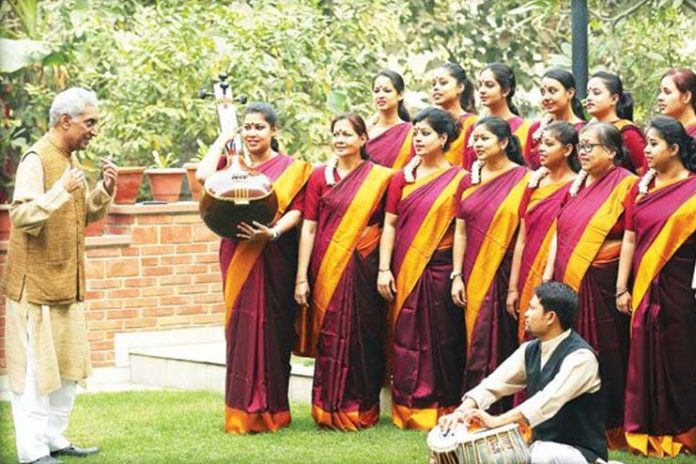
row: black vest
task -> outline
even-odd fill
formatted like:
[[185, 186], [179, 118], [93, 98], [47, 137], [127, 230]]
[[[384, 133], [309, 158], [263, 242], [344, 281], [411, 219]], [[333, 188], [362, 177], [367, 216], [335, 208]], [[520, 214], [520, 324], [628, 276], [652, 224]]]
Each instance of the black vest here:
[[[533, 428], [533, 439], [537, 440], [558, 442], [572, 446], [579, 450], [588, 462], [594, 462], [597, 458], [608, 459], [607, 447], [604, 428], [605, 428], [603, 395], [601, 389], [594, 393], [585, 393], [568, 402], [551, 418]], [[576, 350], [585, 349], [593, 351], [590, 345], [575, 332], [571, 331], [570, 335], [559, 344], [541, 370], [541, 342], [537, 339], [529, 343], [525, 350], [525, 364], [527, 380], [527, 390], [529, 398], [545, 387], [557, 374], [565, 357]]]

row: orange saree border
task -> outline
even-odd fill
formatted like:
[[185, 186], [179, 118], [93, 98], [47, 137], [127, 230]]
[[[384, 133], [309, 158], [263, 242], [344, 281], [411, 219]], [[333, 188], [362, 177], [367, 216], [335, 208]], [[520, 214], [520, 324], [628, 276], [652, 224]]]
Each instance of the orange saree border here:
[[[312, 321], [311, 334], [319, 333], [324, 315], [353, 253], [360, 242], [370, 217], [377, 206], [377, 201], [385, 192], [393, 173], [391, 169], [374, 165], [362, 183], [341, 220], [332, 237], [318, 270], [311, 296], [311, 317]], [[309, 350], [309, 356], [314, 354], [316, 348], [310, 345]], [[373, 208], [365, 208], [364, 205], [373, 205]]]
[[625, 198], [636, 181], [636, 176], [627, 176], [616, 185], [611, 193], [593, 215], [575, 246], [569, 259], [563, 277], [563, 282], [571, 286], [577, 292], [581, 282], [604, 242], [609, 232], [624, 211], [623, 200], [617, 200]]
[[392, 420], [395, 426], [400, 429], [411, 429], [429, 431], [436, 425], [439, 418], [444, 415], [449, 414], [457, 407], [453, 406], [442, 408], [430, 408], [416, 409], [392, 403]]
[[[541, 280], [548, 256], [550, 246], [556, 231], [556, 222], [554, 221], [542, 240], [542, 243], [527, 275], [527, 280], [523, 283], [519, 299], [518, 330], [518, 340], [521, 342], [524, 338], [526, 332], [525, 328], [524, 315], [532, 298], [535, 287], [541, 283]], [[534, 189], [531, 196], [527, 207], [527, 211], [532, 210], [536, 205], [567, 185], [565, 182], [561, 182]]]
[[[454, 177], [438, 196], [422, 222], [416, 234], [405, 255], [396, 279], [396, 297], [392, 309], [392, 326], [396, 321], [401, 309], [421, 276], [430, 259], [445, 235], [455, 215], [456, 205], [454, 198], [459, 183], [464, 175], [463, 170]], [[406, 198], [418, 188], [434, 180], [429, 175], [420, 182], [415, 182], [403, 189], [403, 198]], [[450, 206], [445, 214], [440, 208], [449, 200]], [[443, 175], [449, 171], [445, 171], [439, 175]]]
[[411, 128], [408, 133], [403, 142], [400, 150], [392, 166], [392, 169], [400, 169], [404, 167], [408, 162], [410, 160], [410, 156], [412, 152], [413, 128]]
[[693, 215], [696, 210], [696, 196], [693, 196], [678, 208], [665, 223], [653, 242], [646, 251], [643, 256], [636, 275], [633, 290], [633, 306], [634, 314], [650, 287], [650, 284], [673, 255], [696, 230], [696, 222]]
[[[266, 242], [262, 241], [249, 242], [245, 241], [237, 244], [228, 269], [235, 272], [228, 272], [225, 283], [224, 299], [226, 308], [225, 317], [225, 327], [231, 319], [234, 305], [248, 276], [264, 249]], [[277, 195], [279, 205], [276, 220], [282, 216], [292, 200], [303, 187], [309, 178], [312, 168], [310, 164], [300, 160], [295, 160], [272, 185]]]
[[318, 426], [344, 431], [356, 431], [362, 429], [371, 427], [375, 425], [379, 422], [379, 404], [366, 411], [345, 411], [341, 410], [333, 412], [326, 411], [314, 403], [312, 405], [312, 416]]
[[626, 440], [629, 450], [640, 453], [645, 456], [656, 456], [662, 458], [668, 457], [672, 458], [677, 456], [685, 447], [688, 453], [696, 453], [696, 427], [693, 427], [686, 432], [672, 436], [667, 435], [663, 436], [653, 436], [645, 434], [626, 432]]
[[290, 411], [281, 411], [273, 413], [269, 412], [255, 413], [248, 413], [244, 411], [226, 406], [225, 409], [225, 424], [224, 429], [226, 433], [239, 434], [257, 433], [270, 431], [274, 432], [281, 428], [289, 426], [291, 422], [291, 416]]
[[554, 221], [544, 237], [539, 251], [535, 257], [526, 279], [522, 287], [519, 298], [518, 329], [518, 340], [522, 342], [526, 333], [524, 315], [534, 294], [534, 290], [541, 282], [544, 270], [553, 238], [556, 232], [556, 221]]

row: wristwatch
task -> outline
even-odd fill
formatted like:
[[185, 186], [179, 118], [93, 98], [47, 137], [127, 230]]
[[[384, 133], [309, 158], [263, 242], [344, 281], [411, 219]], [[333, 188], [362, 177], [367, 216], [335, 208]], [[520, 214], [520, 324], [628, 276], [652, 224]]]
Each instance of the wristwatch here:
[[449, 275], [451, 281], [455, 279], [457, 277], [462, 277], [463, 275], [464, 274], [460, 271], [457, 272], [453, 271], [452, 273], [451, 271], [450, 277]]

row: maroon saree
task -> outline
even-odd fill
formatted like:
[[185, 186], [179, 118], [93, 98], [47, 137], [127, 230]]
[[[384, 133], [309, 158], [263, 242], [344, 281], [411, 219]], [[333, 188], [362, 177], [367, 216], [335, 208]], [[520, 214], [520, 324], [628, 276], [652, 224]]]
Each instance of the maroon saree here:
[[696, 175], [650, 191], [636, 202], [632, 219], [636, 236], [633, 269], [635, 280], [632, 294], [634, 310], [632, 321], [631, 347], [627, 375], [625, 421], [626, 437], [630, 448], [645, 454], [673, 457], [683, 450], [693, 453], [696, 449], [696, 371], [693, 358], [696, 351], [696, 302], [691, 284], [696, 260]]
[[465, 329], [462, 311], [453, 304], [449, 291], [450, 285], [449, 275], [452, 270], [452, 228], [456, 207], [454, 195], [464, 172], [460, 167], [451, 167], [404, 186], [399, 204], [392, 264], [396, 281], [397, 295], [392, 307], [393, 331], [393, 344], [392, 420], [398, 428], [430, 430], [441, 415], [451, 412], [460, 402], [462, 393], [461, 383], [465, 361]]
[[[226, 408], [225, 432], [239, 434], [253, 432], [274, 431], [290, 424], [291, 420], [287, 396], [290, 371], [290, 353], [294, 339], [293, 325], [296, 309], [293, 298], [297, 256], [297, 233], [294, 229], [274, 241], [241, 242], [222, 238], [220, 249], [220, 260], [225, 297], [226, 315], [225, 333], [227, 344], [227, 362], [225, 398]], [[255, 168], [273, 180], [279, 203], [278, 219], [290, 207], [293, 199], [298, 196], [311, 171], [311, 166], [303, 161], [295, 161], [286, 156], [278, 155]]]

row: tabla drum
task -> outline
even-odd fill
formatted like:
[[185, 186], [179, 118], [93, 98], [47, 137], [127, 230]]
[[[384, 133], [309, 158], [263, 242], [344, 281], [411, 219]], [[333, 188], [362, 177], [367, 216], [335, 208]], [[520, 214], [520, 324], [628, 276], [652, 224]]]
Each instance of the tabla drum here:
[[438, 425], [430, 431], [427, 438], [427, 442], [430, 452], [430, 464], [527, 464], [530, 459], [529, 450], [517, 424], [512, 424], [492, 429], [483, 429], [473, 432], [468, 431], [465, 424], [459, 423], [445, 435]]

